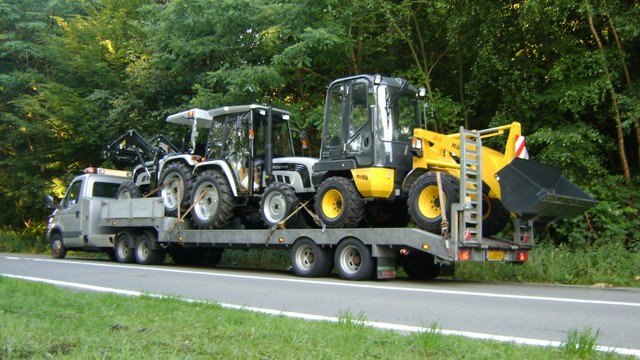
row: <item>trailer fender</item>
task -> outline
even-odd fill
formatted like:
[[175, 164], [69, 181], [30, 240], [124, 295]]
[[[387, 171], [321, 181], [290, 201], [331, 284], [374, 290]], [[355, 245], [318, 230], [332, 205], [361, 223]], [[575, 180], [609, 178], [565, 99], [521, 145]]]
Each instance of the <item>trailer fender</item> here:
[[423, 168], [414, 168], [406, 175], [403, 181], [402, 186], [402, 190], [403, 194], [408, 194], [410, 190], [413, 183], [423, 174], [427, 172], [427, 169]]

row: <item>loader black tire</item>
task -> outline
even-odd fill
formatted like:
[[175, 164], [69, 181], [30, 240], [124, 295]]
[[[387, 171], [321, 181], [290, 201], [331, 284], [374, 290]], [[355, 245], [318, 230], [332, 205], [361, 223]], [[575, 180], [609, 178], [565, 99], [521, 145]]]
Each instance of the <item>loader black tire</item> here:
[[191, 190], [193, 186], [193, 177], [192, 172], [185, 163], [174, 162], [167, 165], [162, 171], [160, 182], [161, 189], [159, 194], [163, 199], [165, 207], [165, 214], [168, 216], [177, 216], [179, 206], [181, 214], [188, 209], [190, 202]]
[[233, 195], [227, 180], [219, 171], [213, 170], [206, 170], [197, 176], [194, 184], [191, 197], [195, 203], [191, 212], [191, 216], [196, 227], [202, 229], [219, 229], [228, 225], [233, 215]]
[[117, 191], [116, 198], [119, 199], [129, 199], [138, 198], [142, 197], [140, 188], [136, 184], [132, 182], [128, 181], [120, 185]]
[[451, 175], [446, 173], [441, 173], [441, 184], [445, 200], [440, 199], [436, 172], [427, 172], [419, 177], [412, 185], [408, 197], [408, 208], [413, 222], [419, 227], [429, 232], [436, 234], [440, 234], [442, 225], [442, 215], [443, 207], [447, 214], [447, 218], [451, 223], [451, 205], [459, 201], [459, 187], [458, 179]]
[[364, 199], [358, 191], [353, 181], [347, 178], [341, 177], [330, 177], [321, 183], [317, 191], [315, 205], [316, 214], [325, 225], [330, 228], [357, 227], [364, 215]]
[[276, 182], [268, 186], [264, 192], [260, 202], [260, 215], [265, 225], [269, 228], [288, 218], [284, 225], [288, 228], [306, 228], [306, 223], [300, 212], [295, 213], [293, 216], [289, 217], [297, 207], [299, 202], [294, 189], [287, 184]]
[[495, 198], [490, 198], [486, 195], [483, 194], [483, 215], [482, 232], [485, 237], [494, 235], [503, 230], [510, 220], [510, 214], [504, 207], [499, 199]]

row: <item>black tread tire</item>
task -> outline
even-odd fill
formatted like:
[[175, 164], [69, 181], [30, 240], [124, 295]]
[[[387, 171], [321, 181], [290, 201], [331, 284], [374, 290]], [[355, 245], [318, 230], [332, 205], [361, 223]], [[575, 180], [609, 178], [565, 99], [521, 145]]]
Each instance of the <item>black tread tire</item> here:
[[[195, 226], [200, 229], [219, 229], [228, 225], [233, 215], [233, 196], [229, 185], [226, 178], [218, 171], [214, 170], [206, 170], [197, 176], [194, 183], [191, 197], [194, 202], [200, 200], [192, 207], [191, 216]], [[206, 195], [202, 196], [202, 192], [206, 190]]]
[[153, 249], [153, 243], [155, 240], [153, 236], [148, 232], [144, 232], [144, 233], [138, 236], [135, 246], [135, 258], [137, 263], [141, 265], [152, 265], [157, 264], [159, 260], [162, 256], [162, 251]]
[[330, 177], [321, 183], [317, 191], [315, 205], [316, 214], [325, 225], [330, 228], [357, 227], [364, 216], [364, 199], [358, 191], [353, 181], [347, 178], [341, 177]]
[[117, 191], [116, 198], [119, 199], [127, 199], [140, 198], [142, 195], [139, 187], [135, 183], [131, 182], [126, 182], [121, 184]]
[[132, 263], [136, 260], [135, 255], [134, 249], [136, 242], [136, 237], [131, 233], [127, 231], [123, 231], [117, 235], [115, 242], [114, 250], [115, 254], [115, 261], [122, 263]]
[[[294, 189], [287, 184], [277, 182], [269, 185], [265, 190], [260, 201], [260, 215], [265, 225], [269, 228], [277, 224], [289, 216], [297, 207], [299, 201]], [[289, 228], [305, 228], [306, 224], [299, 211], [286, 221], [285, 225]]]
[[483, 194], [483, 221], [482, 230], [483, 236], [491, 236], [496, 234], [503, 230], [508, 223], [509, 223], [511, 214], [504, 207], [499, 199], [486, 197]]
[[[186, 164], [178, 162], [174, 162], [167, 165], [163, 168], [159, 183], [162, 188], [160, 191], [160, 195], [163, 199], [165, 207], [165, 214], [168, 216], [178, 216], [178, 205], [180, 208], [180, 212], [182, 213], [188, 209], [190, 202], [191, 191], [193, 184], [193, 175], [191, 170]], [[178, 196], [181, 196], [180, 203], [177, 205], [177, 200]], [[178, 188], [178, 184], [182, 184], [182, 188]], [[173, 182], [179, 178], [179, 182]]]
[[375, 202], [365, 207], [365, 219], [370, 227], [378, 228], [401, 227], [407, 227], [410, 221], [410, 218], [405, 203], [401, 206], [379, 202]]
[[64, 240], [62, 234], [56, 231], [56, 232], [52, 233], [50, 238], [50, 242], [51, 254], [53, 258], [58, 259], [64, 259], [67, 254], [67, 249], [64, 244]]
[[434, 279], [440, 275], [440, 268], [434, 261], [434, 256], [430, 254], [421, 252], [412, 252], [401, 258], [403, 269], [408, 276], [413, 279]]
[[302, 238], [295, 241], [292, 249], [291, 256], [292, 269], [297, 276], [308, 277], [321, 277], [328, 276], [333, 268], [333, 255], [330, 248], [322, 248], [310, 239], [306, 238]]
[[336, 271], [341, 278], [347, 280], [354, 280], [358, 281], [371, 279], [376, 269], [374, 259], [371, 255], [370, 249], [357, 239], [351, 238], [341, 241], [336, 249], [334, 259]]
[[[437, 176], [435, 172], [427, 172], [419, 177], [412, 185], [408, 197], [408, 208], [412, 221], [419, 227], [429, 232], [436, 234], [441, 234], [442, 210], [440, 203], [437, 180]], [[441, 175], [441, 184], [446, 203], [444, 208], [448, 216], [449, 223], [451, 221], [451, 205], [459, 201], [459, 184], [458, 179], [451, 175], [443, 172]]]

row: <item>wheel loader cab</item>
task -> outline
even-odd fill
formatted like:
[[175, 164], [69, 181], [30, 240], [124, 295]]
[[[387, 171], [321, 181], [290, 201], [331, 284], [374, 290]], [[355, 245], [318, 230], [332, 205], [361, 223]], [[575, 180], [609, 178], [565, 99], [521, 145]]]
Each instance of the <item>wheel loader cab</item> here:
[[420, 126], [416, 90], [403, 79], [390, 78], [377, 75], [360, 75], [337, 80], [330, 84], [326, 98], [325, 115], [320, 160], [314, 167], [315, 183], [319, 183], [324, 178], [340, 173], [344, 176], [353, 178], [359, 191], [364, 197], [387, 198], [400, 194], [399, 189], [402, 180], [412, 167], [412, 156], [409, 146], [413, 129]]

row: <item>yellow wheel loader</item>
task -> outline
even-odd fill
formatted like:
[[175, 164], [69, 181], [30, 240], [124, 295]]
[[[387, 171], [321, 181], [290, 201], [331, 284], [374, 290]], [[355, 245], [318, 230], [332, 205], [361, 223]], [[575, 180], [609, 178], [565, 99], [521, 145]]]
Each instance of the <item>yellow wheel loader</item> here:
[[[524, 153], [520, 124], [516, 122], [495, 128], [469, 132], [462, 128], [460, 133], [447, 135], [423, 129], [418, 92], [407, 80], [376, 75], [359, 75], [332, 81], [327, 92], [320, 159], [314, 166], [313, 182], [316, 186], [315, 209], [320, 220], [328, 227], [336, 228], [366, 226], [377, 227], [405, 227], [411, 219], [418, 227], [434, 233], [446, 232], [453, 204], [463, 203], [480, 210], [482, 235], [491, 236], [502, 230], [512, 216], [528, 220], [548, 221], [580, 214], [595, 203], [593, 199], [562, 177], [559, 169], [517, 158]], [[481, 145], [482, 139], [496, 136], [506, 136], [503, 153]]]

